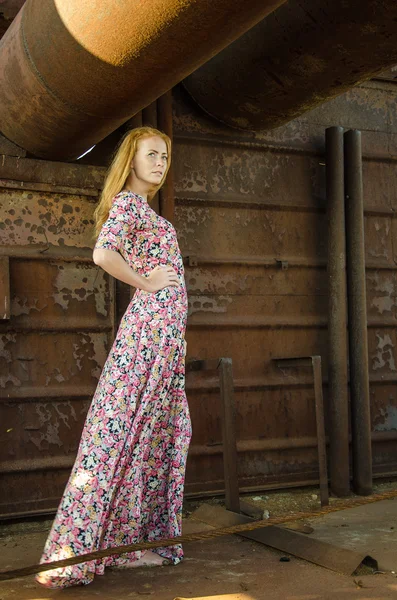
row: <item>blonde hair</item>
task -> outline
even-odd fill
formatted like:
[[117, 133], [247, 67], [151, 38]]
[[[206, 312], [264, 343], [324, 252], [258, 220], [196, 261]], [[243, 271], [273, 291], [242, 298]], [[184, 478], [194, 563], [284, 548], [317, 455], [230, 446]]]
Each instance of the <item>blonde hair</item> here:
[[150, 201], [164, 183], [171, 163], [171, 140], [166, 134], [152, 127], [140, 127], [131, 130], [124, 135], [116, 151], [107, 173], [99, 202], [94, 212], [95, 226], [95, 236], [98, 236], [103, 224], [107, 220], [113, 199], [123, 188], [131, 170], [131, 162], [137, 152], [138, 146], [138, 142], [143, 138], [156, 136], [164, 140], [167, 146], [168, 158], [166, 170], [161, 181], [147, 196]]

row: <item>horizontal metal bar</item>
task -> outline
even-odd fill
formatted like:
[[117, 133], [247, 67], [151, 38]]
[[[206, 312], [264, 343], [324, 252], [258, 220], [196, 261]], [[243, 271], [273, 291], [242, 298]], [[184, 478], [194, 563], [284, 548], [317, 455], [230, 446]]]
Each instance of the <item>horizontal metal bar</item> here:
[[228, 193], [226, 198], [215, 196], [204, 197], [195, 194], [190, 196], [186, 191], [184, 196], [180, 195], [175, 197], [175, 203], [179, 205], [197, 205], [207, 203], [207, 207], [230, 207], [253, 208], [257, 210], [271, 210], [277, 212], [288, 212], [311, 213], [325, 214], [325, 205], [320, 198], [313, 197], [310, 204], [302, 205], [284, 203], [280, 203], [266, 198], [259, 199], [255, 196], [243, 197], [241, 195]]
[[[195, 329], [200, 328], [259, 328], [257, 329], [267, 328], [314, 329], [312, 328], [324, 329], [328, 329], [328, 321], [326, 317], [312, 316], [290, 318], [288, 319], [276, 317], [259, 318], [254, 316], [250, 317], [231, 316], [227, 318], [223, 317], [218, 319], [216, 315], [211, 319], [208, 318], [208, 314], [202, 316], [196, 314], [188, 317], [188, 326]], [[393, 318], [385, 318], [381, 320], [375, 319], [369, 319], [367, 323], [367, 328], [393, 328], [397, 326], [397, 319]]]
[[1, 154], [0, 169], [1, 178], [5, 180], [22, 181], [26, 184], [30, 182], [64, 186], [82, 188], [101, 189], [106, 171], [106, 167], [102, 167], [73, 163], [68, 163], [57, 161], [50, 161], [12, 156]]
[[[7, 521], [29, 517], [36, 517], [49, 515], [49, 516], [56, 512], [59, 503], [59, 499], [53, 499], [54, 504], [51, 507], [43, 509], [26, 509], [19, 512], [6, 512], [2, 513], [1, 510], [5, 510], [0, 504], [0, 521]], [[23, 504], [25, 507], [29, 502]], [[51, 501], [49, 498], [48, 502]]]
[[[253, 317], [240, 318], [232, 316], [228, 318], [217, 319], [216, 317], [210, 320], [206, 317], [202, 317], [196, 316], [188, 318], [188, 325], [190, 329], [209, 328], [214, 329], [230, 328], [261, 329], [316, 329], [328, 329], [327, 319], [319, 317], [299, 317], [289, 320], [270, 317], [266, 319]], [[100, 324], [94, 321], [88, 321], [73, 322], [72, 318], [66, 319], [60, 319], [54, 320], [32, 320], [27, 323], [20, 323], [13, 321], [6, 321], [0, 324], [0, 333], [13, 333], [40, 332], [51, 333], [74, 332], [100, 333], [112, 330], [112, 323]], [[390, 318], [381, 321], [375, 320], [368, 320], [367, 328], [394, 328], [397, 324], [397, 319]]]
[[[237, 451], [240, 453], [248, 452], [265, 451], [284, 450], [302, 448], [310, 448], [317, 447], [317, 437], [303, 437], [301, 438], [293, 438], [241, 440], [237, 440]], [[189, 456], [202, 456], [223, 455], [223, 445], [221, 442], [219, 444], [203, 445], [191, 445], [189, 449]]]
[[[238, 379], [240, 378], [234, 378], [234, 387], [236, 391], [257, 391], [275, 388], [305, 388], [313, 386], [313, 379], [311, 375], [297, 375], [288, 374], [288, 377], [283, 376], [267, 375], [261, 377]], [[209, 390], [218, 390], [219, 386], [216, 379], [209, 378], [192, 382], [189, 378], [187, 389], [194, 391]], [[383, 374], [370, 374], [369, 380], [371, 385], [389, 385], [397, 383], [397, 375], [394, 373], [387, 373]], [[322, 386], [328, 387], [328, 379], [326, 374], [323, 374]]]
[[15, 246], [0, 246], [0, 256], [9, 256], [11, 260], [33, 260], [46, 261], [50, 260], [62, 262], [67, 262], [90, 263], [94, 266], [91, 249], [62, 246], [46, 245], [43, 244], [39, 245]]
[[92, 385], [70, 386], [62, 384], [62, 386], [56, 387], [53, 386], [21, 387], [14, 386], [14, 388], [0, 389], [0, 402], [38, 401], [40, 399], [47, 400], [52, 398], [57, 401], [63, 398], [66, 400], [90, 397], [95, 392], [96, 386]]
[[211, 359], [207, 360], [193, 359], [186, 361], [186, 372], [193, 372], [213, 370], [217, 370], [220, 365], [221, 358], [217, 359]]
[[278, 367], [313, 367], [313, 356], [305, 357], [292, 357], [276, 358], [272, 358], [272, 359]]
[[[309, 257], [298, 257], [284, 256], [280, 257], [268, 256], [245, 256], [241, 255], [233, 256], [211, 256], [190, 254], [183, 257], [186, 267], [193, 267], [203, 265], [239, 265], [256, 267], [257, 266], [273, 268], [302, 268], [325, 269], [327, 266], [327, 259], [317, 259]], [[382, 260], [377, 261], [366, 261], [366, 270], [370, 271], [375, 270], [384, 270], [397, 271], [397, 264]]]
[[[324, 269], [328, 266], [326, 259], [317, 259], [285, 256], [281, 257], [267, 256], [223, 256], [218, 257], [201, 255], [186, 255], [182, 258], [187, 267], [206, 265], [234, 265], [267, 267], [276, 269], [280, 269], [287, 264], [289, 268], [296, 268]], [[88, 263], [94, 265], [92, 257], [92, 249], [39, 244], [41, 245], [11, 246], [0, 246], [0, 256], [8, 256], [13, 260], [39, 260], [43, 261], [52, 260], [62, 262], [69, 262]], [[384, 270], [397, 271], [397, 264], [382, 261], [374, 262], [367, 261], [366, 270]]]
[[218, 319], [217, 316], [210, 320], [207, 315], [202, 317], [199, 315], [192, 315], [188, 320], [188, 328], [246, 328], [299, 328], [303, 329], [316, 328], [327, 328], [327, 319], [319, 317], [298, 317], [287, 319], [282, 319], [278, 317], [267, 317], [269, 318], [231, 316], [227, 318]]
[[[311, 149], [306, 149], [301, 147], [296, 147], [258, 142], [250, 140], [224, 138], [214, 135], [209, 136], [197, 134], [185, 134], [175, 131], [174, 134], [174, 139], [176, 142], [206, 145], [213, 147], [217, 145], [238, 148], [250, 149], [254, 151], [267, 152], [277, 154], [285, 154], [307, 156], [320, 159], [324, 162], [325, 156], [324, 151], [318, 151]], [[397, 162], [397, 156], [388, 154], [383, 156], [374, 156], [367, 153], [363, 157], [363, 161], [385, 163], [392, 163]]]
[[[314, 486], [318, 486], [319, 481], [318, 476], [314, 473], [305, 473], [301, 474], [307, 478], [304, 479], [289, 480], [283, 477], [281, 481], [273, 481], [268, 483], [248, 484], [249, 478], [241, 478], [239, 488], [240, 494], [250, 494], [276, 490], [284, 490]], [[13, 520], [19, 518], [25, 518], [29, 516], [39, 516], [52, 515], [56, 512], [59, 502], [58, 498], [54, 499], [43, 499], [40, 503], [49, 502], [54, 503], [43, 509], [27, 509], [28, 502], [23, 504], [24, 509], [19, 512], [1, 512], [4, 508], [0, 505], [0, 521]], [[184, 496], [187, 499], [198, 499], [212, 497], [223, 497], [225, 493], [223, 480], [211, 482], [211, 486], [215, 486], [218, 483], [217, 487], [199, 491], [194, 491], [195, 487], [203, 487], [203, 482], [186, 484]], [[391, 471], [377, 472], [376, 465], [373, 475], [374, 479], [395, 478], [397, 474], [396, 470]], [[38, 504], [37, 500], [31, 503]]]
[[[72, 332], [95, 333], [99, 333], [111, 331], [113, 327], [113, 323], [103, 324], [81, 320], [80, 323], [74, 323], [70, 317], [68, 321], [66, 318], [50, 322], [34, 320], [33, 319], [28, 323], [21, 324], [15, 321], [7, 323], [0, 323], [0, 334], [12, 332], [13, 333], [33, 333], [37, 332], [44, 333], [68, 333]], [[11, 314], [11, 320], [13, 317]]]
[[87, 188], [73, 187], [40, 183], [27, 182], [9, 179], [0, 179], [0, 189], [16, 189], [24, 191], [34, 191], [65, 194], [73, 195], [88, 196], [97, 198], [99, 195], [99, 189]]
[[75, 456], [57, 456], [53, 457], [47, 457], [30, 459], [3, 461], [0, 465], [0, 473], [4, 474], [15, 473], [24, 473], [40, 471], [46, 471], [64, 469], [70, 469], [73, 465], [75, 460]]
[[296, 147], [286, 146], [233, 138], [222, 138], [216, 135], [206, 136], [198, 134], [183, 134], [179, 132], [174, 132], [174, 138], [176, 142], [206, 145], [213, 147], [217, 145], [224, 146], [228, 146], [234, 148], [241, 148], [255, 150], [262, 152], [290, 154], [318, 157], [323, 159], [325, 154], [321, 151], [317, 151], [310, 149], [304, 149], [301, 147]]
[[[274, 201], [265, 199], [258, 199], [254, 197], [242, 197], [238, 195], [232, 196], [225, 198], [214, 196], [199, 196], [196, 194], [190, 196], [185, 191], [185, 195], [176, 195], [175, 202], [181, 206], [188, 205], [196, 205], [205, 204], [209, 207], [237, 207], [270, 210], [277, 212], [319, 213], [325, 213], [325, 204], [319, 202], [319, 198], [313, 198], [313, 203], [304, 205], [298, 204], [285, 204], [275, 203]], [[393, 207], [372, 206], [368, 206], [364, 208], [364, 216], [375, 216], [395, 218], [397, 214]]]
[[[41, 386], [33, 387], [16, 387], [0, 390], [0, 403], [12, 403], [37, 402], [41, 400], [45, 402], [65, 400], [66, 401], [90, 398], [94, 393], [97, 386], [66, 386], [60, 387], [47, 387]], [[296, 377], [292, 375], [287, 377], [270, 375], [261, 377], [242, 379], [234, 378], [234, 392], [262, 391], [272, 389], [311, 389], [313, 385], [313, 377], [309, 375]], [[187, 372], [186, 383], [186, 391], [190, 393], [220, 393], [219, 378], [211, 376], [207, 378], [193, 379], [193, 372]], [[397, 384], [397, 376], [393, 373], [383, 375], [370, 375], [370, 385], [392, 385]], [[328, 384], [327, 378], [323, 377], [322, 385], [327, 388]]]
[[271, 267], [280, 269], [283, 265], [287, 265], [292, 268], [300, 267], [311, 268], [326, 268], [327, 264], [327, 260], [298, 257], [254, 256], [219, 256], [219, 257], [200, 255], [194, 255], [190, 254], [183, 257], [185, 263], [189, 266], [203, 265], [207, 264], [226, 265], [241, 265], [254, 266]]
[[[239, 453], [265, 451], [274, 451], [317, 448], [317, 437], [295, 437], [293, 438], [282, 438], [251, 440], [241, 440], [237, 441], [237, 449]], [[70, 469], [73, 465], [76, 457], [74, 456], [61, 456], [30, 459], [22, 459], [11, 461], [3, 461], [0, 466], [0, 473], [4, 474], [9, 473], [23, 473], [37, 471], [46, 471], [64, 469]], [[217, 445], [191, 445], [189, 451], [189, 456], [206, 456], [219, 455], [223, 454], [223, 444]], [[372, 432], [372, 442], [376, 443], [383, 442], [393, 442], [397, 441], [397, 431]]]

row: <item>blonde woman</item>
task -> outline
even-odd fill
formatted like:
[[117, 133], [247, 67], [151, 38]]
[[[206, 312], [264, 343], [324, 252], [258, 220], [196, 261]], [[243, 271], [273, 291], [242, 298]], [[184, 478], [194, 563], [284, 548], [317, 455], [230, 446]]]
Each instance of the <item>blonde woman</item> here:
[[[165, 180], [170, 164], [171, 141], [165, 134], [155, 129], [144, 127], [130, 131], [123, 140], [109, 170], [101, 198], [95, 213], [97, 238], [93, 256], [94, 262], [111, 275], [136, 288], [136, 292], [122, 320], [114, 343], [103, 369], [84, 427], [76, 460], [40, 561], [45, 563], [109, 547], [178, 536], [181, 532], [181, 515], [186, 458], [191, 435], [191, 425], [184, 387], [185, 343], [187, 304], [183, 264], [174, 227], [151, 208], [149, 202]], [[102, 574], [107, 566], [128, 568], [145, 565], [177, 564], [184, 557], [181, 545], [151, 551], [125, 554], [40, 573], [35, 579], [44, 586], [55, 588], [90, 583], [96, 574]]]

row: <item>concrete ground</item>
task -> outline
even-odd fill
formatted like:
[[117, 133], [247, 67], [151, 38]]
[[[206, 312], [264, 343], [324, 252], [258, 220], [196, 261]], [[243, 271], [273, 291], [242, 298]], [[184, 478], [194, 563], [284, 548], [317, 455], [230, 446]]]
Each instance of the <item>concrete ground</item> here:
[[[39, 600], [65, 598], [76, 600], [99, 598], [107, 600], [141, 599], [146, 597], [161, 600], [187, 599], [226, 600], [382, 600], [397, 598], [397, 576], [392, 570], [374, 575], [360, 574], [352, 576], [342, 575], [291, 556], [289, 562], [280, 562], [284, 554], [255, 542], [235, 536], [227, 536], [209, 541], [191, 542], [184, 545], [185, 561], [176, 567], [143, 568], [124, 571], [111, 570], [88, 586], [56, 591], [48, 590], [38, 585], [31, 576], [7, 582], [0, 582], [0, 600]], [[392, 567], [395, 548], [392, 544], [387, 555], [387, 532], [391, 532], [394, 540], [394, 525], [389, 525], [397, 514], [397, 501], [391, 501], [383, 522], [381, 508], [377, 509], [375, 528], [371, 526], [372, 515], [365, 512], [358, 517], [348, 517], [346, 512], [338, 514], [339, 521], [335, 521], [337, 515], [322, 518], [318, 528], [318, 536], [332, 543], [343, 543], [342, 532], [348, 529], [350, 542], [360, 536], [370, 544], [375, 539], [380, 540], [378, 546], [383, 548], [383, 562]], [[37, 521], [3, 526], [0, 535], [0, 569], [12, 569], [36, 563], [40, 556], [50, 522]], [[305, 502], [315, 500], [315, 489], [278, 493], [274, 493], [249, 499], [253, 504], [264, 503], [271, 514], [281, 511], [281, 505], [285, 513], [298, 502], [300, 510]], [[205, 525], [188, 518], [185, 522], [184, 533], [205, 529]], [[364, 538], [363, 533], [363, 519], [368, 520]], [[375, 534], [372, 540], [367, 537], [372, 528]], [[310, 525], [316, 530], [316, 522], [311, 520]], [[326, 519], [332, 519], [327, 529]]]

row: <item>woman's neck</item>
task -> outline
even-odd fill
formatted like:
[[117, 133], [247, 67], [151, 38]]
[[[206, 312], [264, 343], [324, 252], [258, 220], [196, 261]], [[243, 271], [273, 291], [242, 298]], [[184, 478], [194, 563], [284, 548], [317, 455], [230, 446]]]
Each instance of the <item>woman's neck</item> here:
[[124, 189], [138, 195], [148, 202], [148, 194], [150, 191], [145, 183], [138, 180], [130, 175], [125, 182]]

